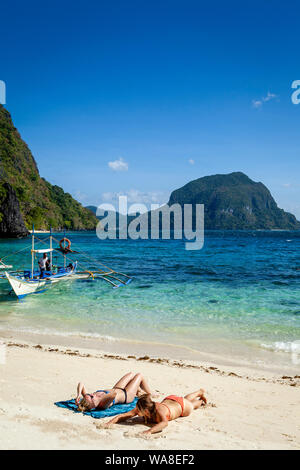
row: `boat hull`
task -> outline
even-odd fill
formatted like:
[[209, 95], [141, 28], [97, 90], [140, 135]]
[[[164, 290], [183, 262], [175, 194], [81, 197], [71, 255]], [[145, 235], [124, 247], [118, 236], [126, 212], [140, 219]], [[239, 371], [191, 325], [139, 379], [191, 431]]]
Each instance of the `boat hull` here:
[[64, 280], [73, 279], [78, 279], [78, 277], [75, 273], [75, 269], [71, 271], [60, 276], [53, 276], [42, 279], [26, 279], [21, 276], [15, 276], [5, 272], [6, 277], [16, 296], [21, 299], [31, 294], [35, 294], [43, 292], [51, 287], [56, 284]]

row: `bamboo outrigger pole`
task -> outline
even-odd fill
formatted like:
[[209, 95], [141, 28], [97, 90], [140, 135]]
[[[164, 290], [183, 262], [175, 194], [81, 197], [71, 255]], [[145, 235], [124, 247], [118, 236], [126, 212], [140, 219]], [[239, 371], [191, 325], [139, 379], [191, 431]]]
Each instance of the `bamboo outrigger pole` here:
[[31, 252], [32, 256], [32, 264], [31, 275], [31, 279], [33, 279], [34, 272], [33, 274], [34, 268], [34, 223], [32, 226], [32, 248]]
[[50, 225], [50, 251], [51, 249], [50, 254], [50, 272], [52, 272], [52, 228]]
[[64, 229], [64, 245], [63, 243], [64, 251], [63, 255], [64, 261], [64, 268], [66, 268], [66, 261], [65, 246], [65, 226]]

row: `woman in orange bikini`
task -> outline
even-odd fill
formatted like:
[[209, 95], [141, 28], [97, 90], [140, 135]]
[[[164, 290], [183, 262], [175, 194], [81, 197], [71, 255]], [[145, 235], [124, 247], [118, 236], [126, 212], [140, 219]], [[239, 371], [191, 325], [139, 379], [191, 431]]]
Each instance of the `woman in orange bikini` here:
[[134, 409], [124, 414], [116, 416], [107, 423], [105, 427], [110, 427], [111, 425], [125, 421], [137, 415], [144, 418], [145, 422], [151, 422], [155, 424], [148, 430], [143, 432], [143, 434], [153, 434], [161, 431], [168, 426], [168, 421], [173, 420], [179, 417], [185, 417], [190, 415], [192, 411], [206, 405], [207, 401], [204, 390], [202, 389], [189, 394], [184, 397], [180, 397], [175, 395], [171, 395], [163, 399], [161, 403], [154, 402], [152, 399], [150, 394], [145, 394], [140, 397]]

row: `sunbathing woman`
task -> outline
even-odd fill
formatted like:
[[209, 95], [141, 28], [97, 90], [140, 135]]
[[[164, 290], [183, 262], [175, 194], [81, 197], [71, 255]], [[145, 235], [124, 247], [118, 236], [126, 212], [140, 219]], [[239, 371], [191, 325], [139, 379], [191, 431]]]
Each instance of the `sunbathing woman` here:
[[145, 394], [140, 397], [135, 408], [131, 411], [115, 417], [108, 422], [105, 427], [109, 427], [114, 424], [124, 421], [137, 415], [144, 418], [145, 423], [150, 422], [154, 424], [150, 429], [143, 432], [143, 434], [151, 434], [156, 433], [168, 426], [168, 421], [173, 420], [179, 417], [185, 417], [190, 415], [192, 411], [206, 405], [207, 400], [204, 394], [204, 390], [201, 389], [193, 393], [189, 394], [184, 397], [180, 397], [173, 395], [167, 396], [161, 403], [153, 402], [150, 394]]
[[[131, 403], [138, 394], [144, 393], [151, 394], [150, 389], [144, 377], [139, 373], [135, 375], [131, 372], [123, 376], [111, 389], [99, 390], [97, 392], [90, 394], [86, 392], [85, 386], [81, 383], [78, 384], [77, 389], [77, 396], [75, 401], [79, 411], [87, 411], [95, 408], [100, 409], [105, 409], [115, 404]], [[83, 398], [80, 400], [81, 394]]]

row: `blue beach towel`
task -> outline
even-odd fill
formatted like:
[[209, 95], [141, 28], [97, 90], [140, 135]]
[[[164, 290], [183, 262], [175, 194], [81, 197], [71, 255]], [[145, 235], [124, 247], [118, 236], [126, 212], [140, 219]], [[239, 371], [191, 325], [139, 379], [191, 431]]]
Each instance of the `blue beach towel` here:
[[[135, 398], [134, 401], [128, 404], [117, 404], [103, 410], [92, 409], [91, 411], [84, 412], [84, 414], [92, 417], [98, 419], [106, 417], [111, 417], [116, 415], [125, 413], [132, 410], [136, 406], [137, 398]], [[81, 413], [77, 409], [74, 398], [72, 400], [57, 402], [53, 404], [59, 407], [68, 409], [74, 412]]]

